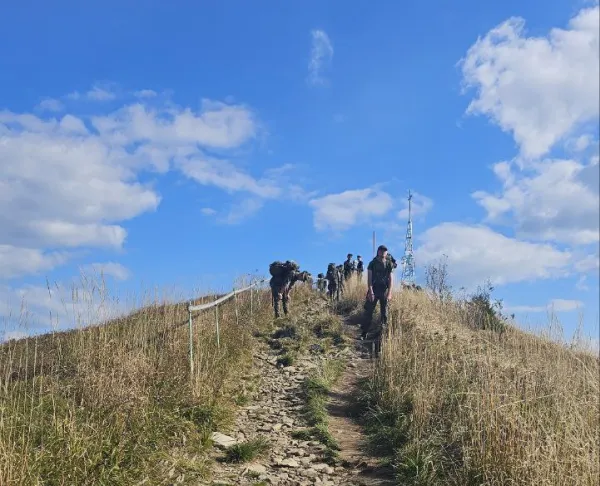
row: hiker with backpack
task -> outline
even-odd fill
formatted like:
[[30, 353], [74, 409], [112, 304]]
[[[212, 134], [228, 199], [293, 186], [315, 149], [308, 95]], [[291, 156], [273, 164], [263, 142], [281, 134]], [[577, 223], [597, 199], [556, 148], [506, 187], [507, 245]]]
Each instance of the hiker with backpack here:
[[321, 293], [325, 293], [327, 289], [327, 280], [322, 272], [318, 274], [317, 285], [317, 290]]
[[355, 266], [353, 261], [352, 260], [353, 254], [349, 253], [346, 260], [343, 265], [343, 269], [344, 277], [345, 280], [349, 280], [355, 269]]
[[388, 252], [386, 245], [380, 245], [377, 250], [377, 255], [368, 265], [368, 290], [364, 307], [365, 313], [365, 317], [361, 325], [362, 332], [360, 338], [362, 340], [366, 339], [368, 332], [372, 325], [373, 315], [375, 309], [378, 301], [380, 303], [381, 323], [383, 329], [387, 324], [387, 305], [392, 292], [393, 284], [393, 272], [397, 265], [395, 259]]
[[338, 271], [334, 263], [329, 263], [327, 268], [327, 272], [325, 277], [328, 282], [328, 296], [332, 301], [335, 295], [337, 300], [338, 294], [337, 295], [338, 288]]
[[272, 276], [270, 280], [270, 285], [272, 293], [272, 301], [274, 309], [275, 318], [280, 318], [279, 306], [279, 302], [282, 301], [284, 314], [288, 315], [289, 299], [289, 293], [294, 284], [298, 281], [307, 282], [312, 276], [306, 271], [300, 272], [298, 264], [296, 262], [288, 260], [287, 262], [276, 261], [270, 264], [269, 271]]

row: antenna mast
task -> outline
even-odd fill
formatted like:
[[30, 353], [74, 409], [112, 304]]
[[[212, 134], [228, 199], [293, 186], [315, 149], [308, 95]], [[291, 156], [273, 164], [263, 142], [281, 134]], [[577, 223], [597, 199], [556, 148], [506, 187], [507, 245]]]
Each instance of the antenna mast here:
[[408, 198], [408, 221], [405, 242], [405, 250], [404, 255], [401, 260], [402, 268], [402, 275], [401, 280], [403, 284], [411, 285], [415, 283], [415, 265], [413, 253], [412, 230], [412, 195], [409, 189]]

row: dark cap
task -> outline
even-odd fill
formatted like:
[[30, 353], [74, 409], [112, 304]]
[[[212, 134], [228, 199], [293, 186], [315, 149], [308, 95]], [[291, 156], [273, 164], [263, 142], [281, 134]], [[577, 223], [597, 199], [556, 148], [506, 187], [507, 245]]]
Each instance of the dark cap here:
[[348, 252], [347, 257], [351, 257], [354, 255], [350, 253], [349, 254]]
[[378, 248], [377, 252], [384, 251], [388, 251], [388, 248], [384, 245], [380, 245]]

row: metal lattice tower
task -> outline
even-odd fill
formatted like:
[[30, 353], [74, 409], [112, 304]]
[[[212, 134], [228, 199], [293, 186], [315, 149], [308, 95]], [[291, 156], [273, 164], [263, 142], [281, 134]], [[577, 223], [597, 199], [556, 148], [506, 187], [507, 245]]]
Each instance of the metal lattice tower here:
[[405, 250], [404, 255], [401, 260], [402, 268], [402, 273], [401, 282], [407, 284], [415, 284], [415, 265], [413, 253], [412, 230], [412, 195], [409, 190], [408, 199], [408, 221], [405, 242]]

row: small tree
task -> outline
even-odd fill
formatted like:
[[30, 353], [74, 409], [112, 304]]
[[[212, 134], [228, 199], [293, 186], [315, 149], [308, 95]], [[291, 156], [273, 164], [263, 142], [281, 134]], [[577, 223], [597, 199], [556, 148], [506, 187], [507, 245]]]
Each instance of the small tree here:
[[506, 318], [502, 313], [503, 305], [501, 299], [492, 300], [491, 296], [494, 288], [489, 280], [483, 286], [479, 286], [476, 292], [472, 295], [468, 305], [471, 323], [476, 329], [491, 330], [502, 333], [505, 329], [506, 325]]
[[437, 261], [428, 265], [425, 270], [426, 286], [433, 294], [435, 296], [441, 300], [446, 300], [450, 298], [451, 294], [451, 287], [448, 282], [448, 278], [447, 255], [442, 255], [444, 256]]

